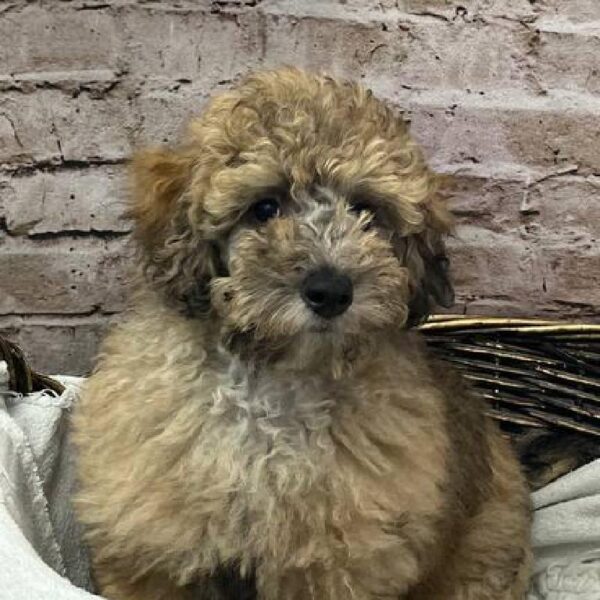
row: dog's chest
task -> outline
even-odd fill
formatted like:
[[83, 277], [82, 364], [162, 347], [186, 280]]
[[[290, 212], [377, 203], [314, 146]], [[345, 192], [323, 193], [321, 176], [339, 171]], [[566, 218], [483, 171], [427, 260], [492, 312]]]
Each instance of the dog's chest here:
[[254, 373], [233, 362], [222, 375], [210, 396], [202, 444], [212, 446], [207, 450], [214, 457], [225, 457], [230, 468], [228, 479], [236, 481], [237, 492], [252, 494], [258, 486], [264, 494], [272, 493], [280, 497], [289, 494], [310, 495], [315, 489], [330, 488], [331, 480], [345, 477], [345, 468], [373, 476], [380, 476], [392, 471], [401, 476], [405, 468], [409, 470], [414, 468], [413, 452], [406, 450], [421, 439], [436, 455], [445, 444], [442, 438], [439, 444], [431, 439], [431, 428], [439, 418], [439, 411], [420, 412], [403, 382], [377, 375], [371, 380], [343, 378], [339, 379], [317, 373], [291, 373], [272, 371]]
[[281, 555], [281, 548], [289, 548], [293, 555], [285, 555], [293, 563], [300, 559], [292, 549], [306, 549], [307, 544], [329, 561], [348, 554], [350, 548], [362, 548], [379, 543], [388, 536], [382, 522], [392, 527], [410, 522], [416, 513], [434, 514], [439, 507], [439, 490], [431, 469], [421, 468], [422, 457], [409, 450], [407, 444], [415, 442], [433, 455], [433, 462], [442, 465], [444, 446], [431, 437], [431, 425], [403, 409], [397, 385], [389, 385], [379, 377], [377, 390], [362, 380], [332, 380], [315, 374], [300, 376], [272, 373], [253, 375], [241, 369], [231, 369], [223, 374], [209, 394], [204, 394], [203, 409], [204, 420], [187, 471], [197, 492], [227, 509], [206, 513], [204, 503], [198, 519], [211, 534], [202, 538], [202, 546], [221, 562], [236, 561], [248, 568], [263, 556]]
[[331, 436], [331, 425], [339, 398], [335, 396], [338, 391], [327, 382], [315, 377], [287, 377], [265, 376], [249, 377], [247, 373], [229, 372], [212, 392], [210, 404], [205, 410], [206, 416], [201, 438], [197, 440], [192, 462], [192, 476], [202, 485], [226, 497], [227, 514], [211, 514], [209, 529], [216, 533], [210, 537], [216, 545], [215, 552], [222, 561], [234, 560], [248, 565], [259, 556], [269, 553], [268, 544], [291, 544], [293, 537], [301, 535], [299, 524], [323, 515], [323, 503], [327, 501], [328, 473], [332, 473], [336, 452]]
[[237, 445], [244, 449], [243, 461], [246, 468], [251, 468], [254, 462], [259, 462], [264, 467], [270, 464], [299, 459], [305, 461], [314, 454], [322, 454], [331, 449], [330, 428], [336, 409], [340, 402], [352, 402], [351, 393], [333, 382], [318, 376], [304, 376], [273, 373], [250, 374], [243, 370], [232, 367], [213, 393], [213, 405], [210, 412], [214, 417], [216, 425], [236, 438]]

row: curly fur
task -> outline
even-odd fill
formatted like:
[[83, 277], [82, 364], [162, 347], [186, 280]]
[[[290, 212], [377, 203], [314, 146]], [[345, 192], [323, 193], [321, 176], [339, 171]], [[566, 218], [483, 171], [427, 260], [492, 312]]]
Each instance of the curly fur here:
[[[255, 74], [237, 88], [215, 99], [177, 148], [146, 150], [133, 159], [133, 213], [144, 276], [125, 321], [110, 334], [74, 418], [81, 488], [76, 503], [92, 551], [95, 574], [103, 594], [114, 600], [249, 597], [264, 599], [374, 599], [513, 600], [524, 596], [529, 568], [529, 510], [526, 490], [515, 457], [461, 380], [429, 358], [420, 338], [408, 327], [426, 317], [432, 304], [453, 302], [442, 238], [451, 230], [451, 218], [438, 191], [438, 178], [429, 170], [400, 117], [363, 87], [291, 69]], [[298, 289], [306, 273], [328, 264], [349, 275], [354, 285], [354, 301], [347, 312], [329, 322], [316, 316], [302, 302]], [[265, 224], [253, 221], [251, 206], [265, 195], [281, 200], [281, 215]], [[367, 199], [371, 212], [358, 214], [350, 207]], [[231, 579], [239, 579], [241, 587], [231, 592]]]

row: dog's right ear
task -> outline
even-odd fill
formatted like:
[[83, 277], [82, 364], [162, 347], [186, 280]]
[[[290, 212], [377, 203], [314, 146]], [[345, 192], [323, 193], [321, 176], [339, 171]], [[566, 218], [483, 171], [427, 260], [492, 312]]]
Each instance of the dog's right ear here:
[[142, 151], [136, 154], [131, 163], [132, 205], [128, 215], [134, 219], [134, 237], [140, 250], [146, 280], [165, 295], [167, 301], [189, 316], [197, 316], [207, 313], [210, 307], [209, 281], [218, 271], [219, 258], [216, 246], [205, 239], [201, 232], [191, 224], [188, 216], [190, 204], [190, 187], [193, 174], [194, 153], [185, 149], [156, 148]]

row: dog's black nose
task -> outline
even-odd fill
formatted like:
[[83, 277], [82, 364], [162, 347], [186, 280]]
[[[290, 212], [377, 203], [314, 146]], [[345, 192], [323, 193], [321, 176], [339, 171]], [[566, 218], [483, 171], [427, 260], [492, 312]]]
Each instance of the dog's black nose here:
[[309, 274], [305, 279], [302, 285], [301, 292], [302, 297], [307, 306], [318, 315], [327, 319], [335, 317], [345, 312], [353, 302], [353, 286], [350, 278], [329, 267], [325, 267]]

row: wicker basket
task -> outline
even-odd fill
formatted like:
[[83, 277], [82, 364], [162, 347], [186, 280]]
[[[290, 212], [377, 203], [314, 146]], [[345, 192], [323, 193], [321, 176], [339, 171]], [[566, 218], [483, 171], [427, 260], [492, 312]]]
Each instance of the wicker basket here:
[[567, 323], [526, 319], [480, 318], [436, 316], [420, 327], [433, 353], [454, 365], [489, 404], [488, 413], [514, 441], [532, 487], [536, 489], [564, 474], [600, 456], [600, 325]]
[[489, 414], [503, 424], [504, 428], [518, 435], [530, 429], [558, 428], [597, 437], [600, 444], [600, 325], [568, 324], [547, 321], [491, 318], [435, 317], [420, 328], [434, 352], [453, 364], [489, 402]]

